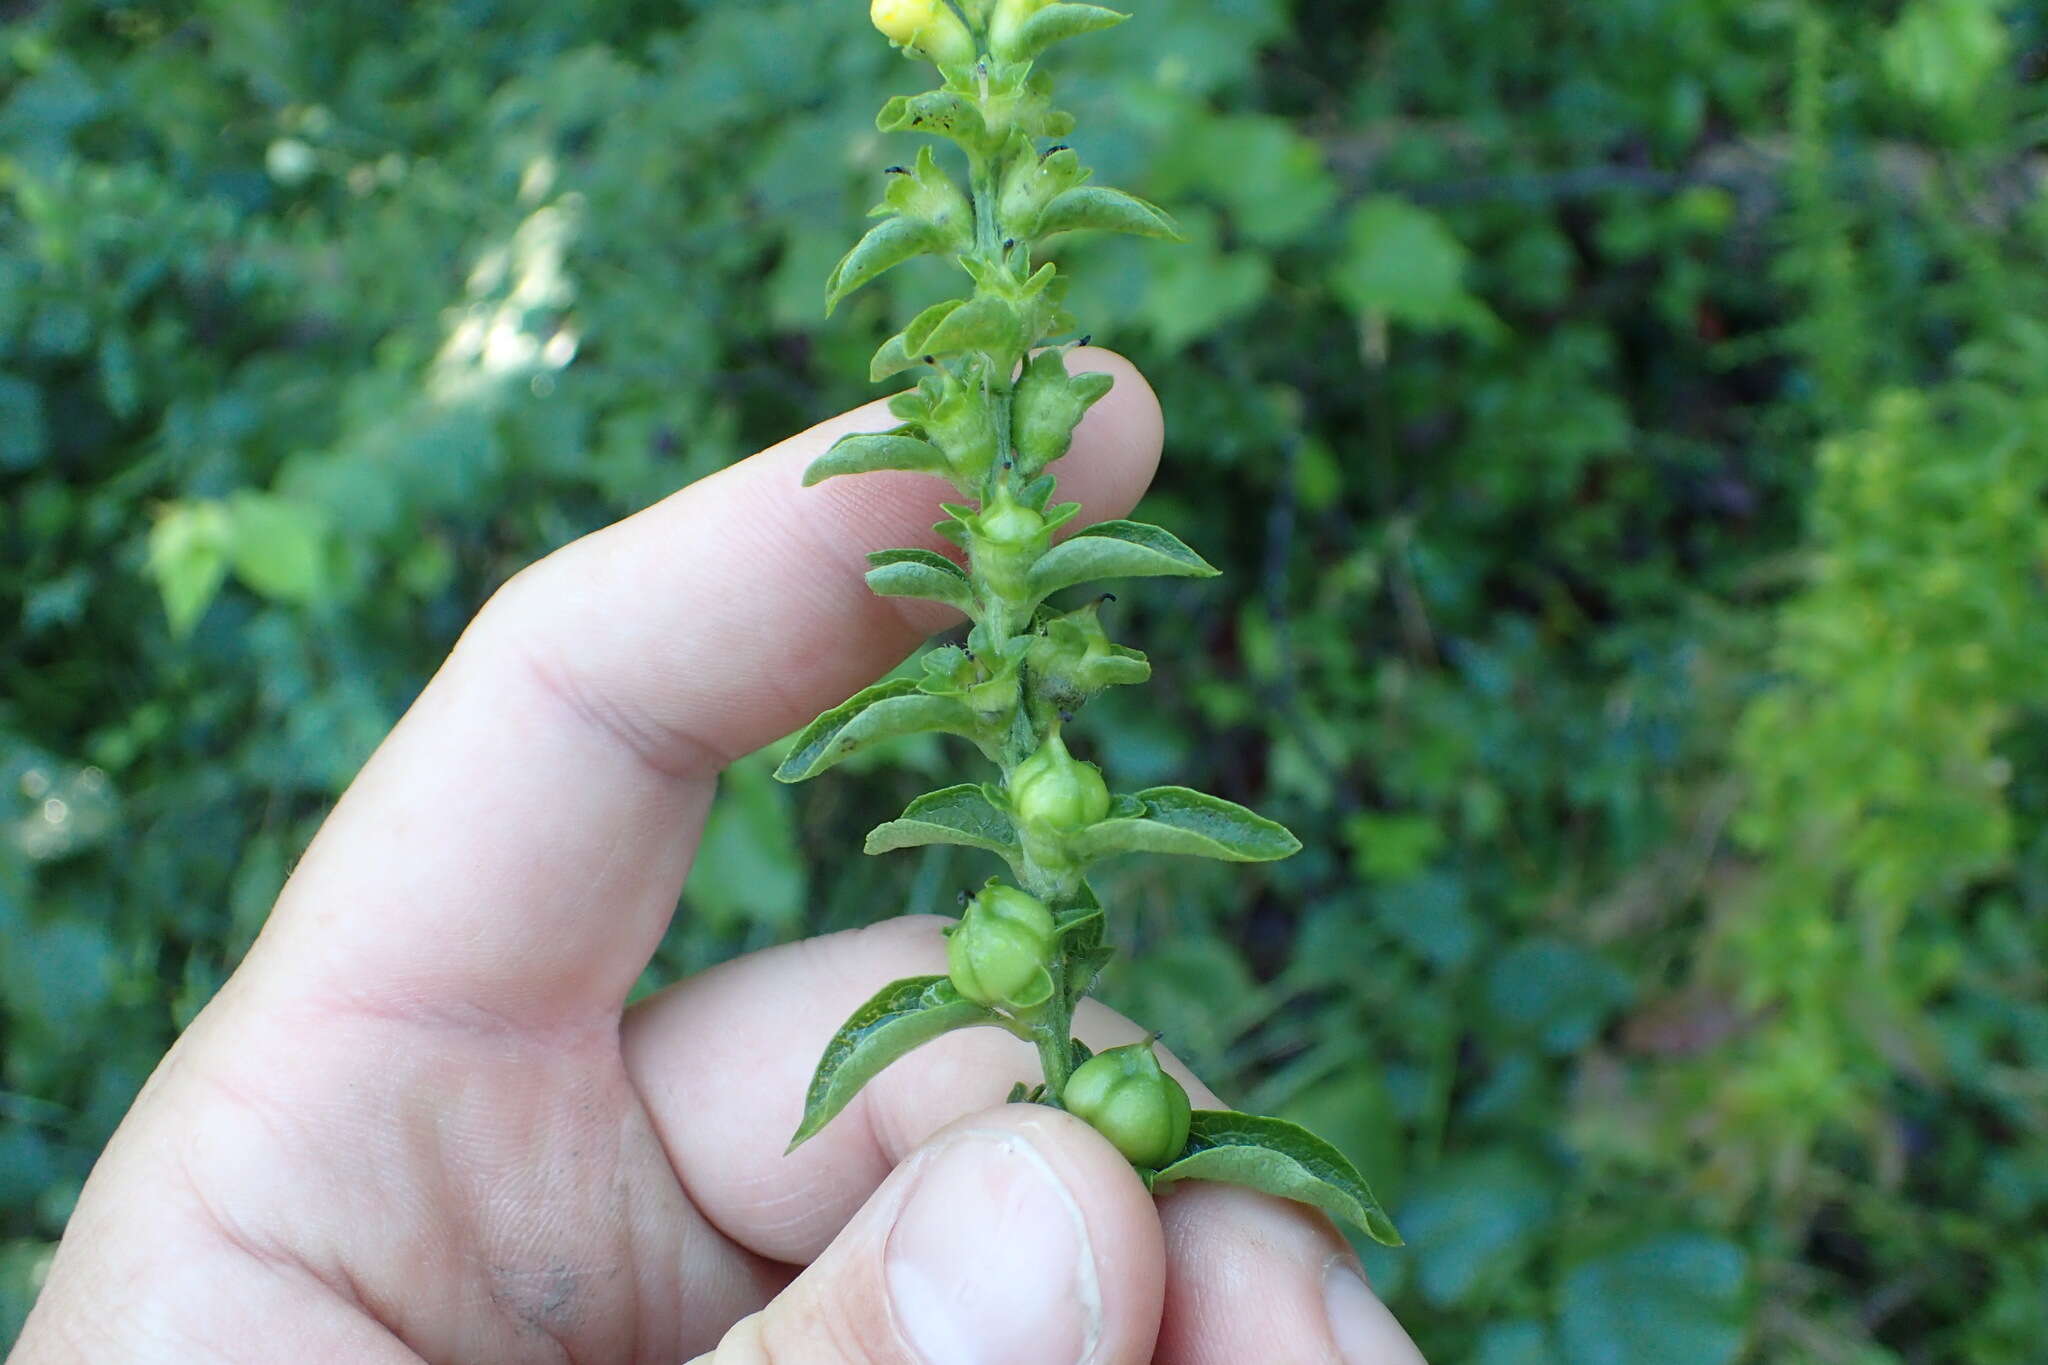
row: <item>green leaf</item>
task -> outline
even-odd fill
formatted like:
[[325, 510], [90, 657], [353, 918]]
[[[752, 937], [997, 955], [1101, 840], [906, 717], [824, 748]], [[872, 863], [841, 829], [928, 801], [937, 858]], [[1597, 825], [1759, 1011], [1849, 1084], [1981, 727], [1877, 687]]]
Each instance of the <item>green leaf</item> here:
[[967, 302], [963, 299], [948, 299], [932, 305], [918, 313], [903, 330], [890, 338], [877, 351], [870, 363], [870, 382], [877, 382], [917, 365], [929, 353], [924, 344], [932, 329], [950, 313]]
[[1184, 787], [1156, 787], [1136, 794], [1145, 809], [1142, 817], [1108, 819], [1085, 828], [1072, 838], [1071, 846], [1077, 857], [1090, 861], [1126, 852], [1152, 852], [1242, 862], [1270, 861], [1287, 857], [1301, 849], [1300, 841], [1284, 827], [1232, 802]]
[[[1286, 1086], [1292, 1093], [1276, 1104], [1276, 1114], [1324, 1137], [1371, 1174], [1376, 1191], [1384, 1201], [1395, 1201], [1401, 1192], [1409, 1145], [1400, 1106], [1380, 1062], [1349, 1046], [1349, 1039], [1338, 1039], [1342, 1045], [1320, 1055], [1314, 1049], [1298, 1058], [1300, 1080]], [[1211, 998], [1247, 1001], [1246, 1009], [1221, 1011], [1226, 1028], [1241, 1018], [1254, 1023], [1272, 1011], [1256, 984], [1230, 985], [1231, 994]], [[1155, 1006], [1133, 993], [1132, 1015], [1152, 1021], [1177, 1040], [1191, 1029], [1199, 1036], [1203, 1025], [1193, 1018], [1182, 1022], [1155, 1013]], [[1221, 1055], [1240, 1034], [1227, 1034], [1213, 1055]], [[1249, 975], [1242, 956], [1233, 951], [1239, 975]], [[1344, 1058], [1333, 1071], [1327, 1064], [1332, 1058]], [[1218, 980], [1210, 990], [1227, 984]], [[1200, 1056], [1196, 1046], [1185, 1049]]]
[[848, 1104], [863, 1086], [890, 1063], [928, 1041], [958, 1029], [977, 1026], [1006, 1026], [997, 1012], [961, 998], [946, 976], [922, 976], [895, 981], [865, 1003], [840, 1027], [826, 1047], [808, 1089], [803, 1117], [790, 1143], [791, 1151], [821, 1130]]
[[868, 232], [840, 261], [827, 279], [827, 311], [828, 317], [840, 300], [893, 267], [922, 254], [946, 251], [952, 244], [947, 234], [932, 224], [915, 219], [899, 217], [882, 222]]
[[921, 356], [928, 353], [927, 343], [934, 329], [957, 309], [966, 305], [970, 301], [966, 299], [949, 299], [930, 306], [915, 316], [902, 332], [906, 348], [913, 354]]
[[911, 354], [906, 348], [904, 333], [896, 333], [881, 345], [871, 358], [869, 370], [870, 382], [877, 383], [920, 363], [921, 356]]
[[1007, 61], [1032, 61], [1053, 43], [1109, 28], [1126, 21], [1129, 15], [1093, 5], [1054, 2], [1037, 11], [1023, 24], [1001, 54]]
[[938, 321], [922, 341], [923, 354], [942, 355], [978, 349], [996, 355], [1013, 355], [1022, 349], [1025, 342], [1023, 322], [1014, 305], [1002, 298], [984, 295], [976, 297]]
[[828, 769], [868, 744], [909, 734], [935, 731], [977, 738], [979, 730], [978, 718], [958, 700], [921, 693], [914, 678], [890, 680], [865, 689], [838, 707], [821, 715], [798, 736], [774, 775], [784, 783], [804, 780]]
[[1659, 1237], [1575, 1267], [1563, 1282], [1559, 1323], [1563, 1357], [1579, 1365], [1727, 1365], [1743, 1352], [1747, 1261], [1740, 1247], [1713, 1237], [1680, 1234]]
[[173, 636], [181, 638], [189, 634], [212, 600], [225, 577], [232, 553], [233, 529], [227, 510], [220, 502], [204, 501], [174, 504], [153, 524], [148, 539], [147, 573], [155, 580], [163, 600]]
[[231, 563], [235, 574], [247, 587], [267, 598], [288, 603], [306, 603], [316, 598], [326, 581], [324, 566], [327, 529], [325, 519], [309, 505], [251, 490], [241, 490], [232, 495], [227, 505], [230, 528]]
[[914, 799], [899, 818], [878, 826], [867, 835], [863, 850], [871, 855], [907, 848], [941, 844], [978, 848], [998, 854], [1013, 861], [1021, 855], [1017, 835], [1009, 817], [989, 802], [978, 785], [969, 783], [929, 793]]
[[1213, 577], [1219, 572], [1165, 529], [1142, 523], [1120, 520], [1094, 524], [1050, 549], [1036, 561], [1031, 572], [1032, 594], [1041, 598], [1060, 589], [1093, 579], [1135, 576]]
[[870, 587], [878, 596], [916, 598], [943, 602], [970, 614], [975, 604], [972, 589], [965, 574], [948, 559], [929, 550], [905, 548], [871, 553], [868, 558], [872, 567], [865, 576]]
[[1041, 238], [1065, 231], [1104, 230], [1174, 241], [1183, 240], [1182, 233], [1172, 217], [1156, 205], [1113, 188], [1084, 185], [1063, 192], [1051, 200], [1039, 217], [1035, 230]]
[[1314, 1206], [1361, 1229], [1383, 1245], [1400, 1245], [1402, 1238], [1360, 1174], [1337, 1149], [1300, 1126], [1284, 1120], [1225, 1111], [1196, 1111], [1192, 1117], [1189, 1144], [1182, 1156], [1156, 1173], [1154, 1189], [1188, 1178], [1238, 1184]]
[[951, 471], [942, 451], [926, 441], [906, 434], [908, 427], [886, 433], [850, 434], [841, 438], [805, 470], [803, 484], [808, 487], [835, 476], [883, 471], [909, 471], [948, 477]]

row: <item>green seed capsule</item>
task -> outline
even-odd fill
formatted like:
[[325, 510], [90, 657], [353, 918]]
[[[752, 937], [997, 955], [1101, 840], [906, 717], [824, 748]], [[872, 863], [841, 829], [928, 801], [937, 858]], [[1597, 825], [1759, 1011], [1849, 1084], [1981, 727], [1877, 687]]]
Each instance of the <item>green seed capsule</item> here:
[[962, 919], [948, 938], [949, 979], [962, 997], [983, 1005], [1019, 1010], [1041, 1006], [1052, 994], [1050, 967], [1054, 957], [1055, 923], [1045, 903], [1021, 890], [992, 881], [969, 904]]
[[1056, 729], [1047, 735], [1039, 749], [1009, 774], [1008, 791], [1015, 814], [1025, 824], [1061, 831], [1076, 830], [1101, 820], [1108, 812], [1111, 799], [1105, 782], [1095, 765], [1073, 759]]
[[1157, 1170], [1177, 1158], [1186, 1146], [1190, 1129], [1191, 1104], [1184, 1088], [1159, 1067], [1152, 1040], [1105, 1051], [1077, 1067], [1063, 1091], [1062, 1102], [1069, 1111], [1088, 1122], [1135, 1165]]
[[1140, 652], [1112, 645], [1100, 622], [1100, 609], [1104, 598], [1064, 615], [1048, 618], [1031, 644], [1027, 659], [1036, 694], [1055, 710], [1073, 712], [1103, 688], [1113, 685], [1141, 683], [1150, 676], [1150, 665]]
[[1019, 470], [1029, 478], [1069, 451], [1074, 430], [1089, 407], [1110, 391], [1114, 380], [1107, 374], [1089, 372], [1069, 376], [1061, 350], [1047, 349], [1031, 359], [1017, 385], [1012, 408], [1013, 439]]
[[1020, 502], [1006, 485], [999, 487], [969, 524], [973, 561], [989, 591], [1001, 600], [1009, 601], [1029, 596], [1031, 568], [1047, 547], [1050, 537], [1043, 514]]
[[992, 544], [1006, 548], [1021, 548], [1031, 546], [1044, 528], [1044, 516], [1028, 507], [1011, 501], [994, 502], [979, 518], [979, 531]]
[[1055, 149], [1041, 156], [1026, 148], [1018, 152], [1005, 172], [999, 203], [999, 218], [1006, 232], [1019, 236], [1035, 236], [1040, 216], [1047, 204], [1061, 192], [1081, 182], [1086, 177], [1072, 148]]
[[945, 453], [948, 463], [964, 487], [978, 484], [995, 462], [998, 443], [992, 408], [982, 395], [981, 375], [985, 362], [971, 358], [960, 377], [949, 373], [928, 386], [921, 383], [919, 392], [926, 400], [921, 413], [903, 420], [916, 422], [925, 428], [929, 439]]

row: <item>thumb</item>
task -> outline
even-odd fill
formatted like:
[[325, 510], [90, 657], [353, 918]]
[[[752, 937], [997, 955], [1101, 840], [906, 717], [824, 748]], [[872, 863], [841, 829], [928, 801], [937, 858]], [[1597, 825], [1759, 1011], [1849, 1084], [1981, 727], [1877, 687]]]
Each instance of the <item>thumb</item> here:
[[1122, 1157], [1081, 1121], [1048, 1107], [1017, 1104], [968, 1117], [940, 1132], [895, 1170], [820, 1257], [765, 1309], [737, 1323], [714, 1352], [692, 1365], [760, 1365], [797, 1360], [809, 1365], [1142, 1365], [1151, 1359], [1164, 1296], [1163, 1235], [1151, 1200]]

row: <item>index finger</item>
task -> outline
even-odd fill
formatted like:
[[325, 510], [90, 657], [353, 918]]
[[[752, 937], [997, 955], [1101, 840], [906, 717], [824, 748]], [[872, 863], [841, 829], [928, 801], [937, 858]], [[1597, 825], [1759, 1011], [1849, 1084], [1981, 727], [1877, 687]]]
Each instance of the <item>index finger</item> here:
[[[874, 474], [802, 488], [801, 471], [843, 433], [893, 425], [879, 403], [832, 420], [691, 486], [651, 508], [550, 555], [500, 591], [342, 799], [292, 877], [251, 960], [279, 991], [322, 994], [365, 1009], [474, 1023], [616, 1028], [618, 1011], [673, 913], [718, 768], [727, 761], [787, 733], [886, 670], [947, 618], [947, 608], [874, 598], [863, 581], [867, 551], [901, 545], [936, 546], [930, 527], [947, 486], [923, 475]], [[1112, 373], [1117, 383], [1078, 428], [1073, 452], [1054, 469], [1088, 520], [1120, 515], [1134, 503], [1157, 465], [1162, 432], [1157, 400], [1129, 363], [1108, 351], [1076, 351], [1069, 368]]]

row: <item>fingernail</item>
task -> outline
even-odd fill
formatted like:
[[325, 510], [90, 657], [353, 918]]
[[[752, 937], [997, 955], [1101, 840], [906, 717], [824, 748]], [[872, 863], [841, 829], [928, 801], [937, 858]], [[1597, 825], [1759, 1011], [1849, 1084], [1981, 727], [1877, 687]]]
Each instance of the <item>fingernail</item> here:
[[1028, 1143], [1012, 1134], [966, 1133], [933, 1155], [912, 1189], [886, 1244], [885, 1275], [897, 1328], [913, 1356], [929, 1365], [1079, 1365], [1091, 1356], [1101, 1328], [1101, 1305], [1092, 1252], [1079, 1207], [1045, 1159]]
[[1422, 1356], [1393, 1316], [1368, 1286], [1359, 1270], [1342, 1257], [1334, 1259], [1326, 1267], [1324, 1281], [1326, 1311], [1333, 1340], [1345, 1365], [1423, 1365]]

